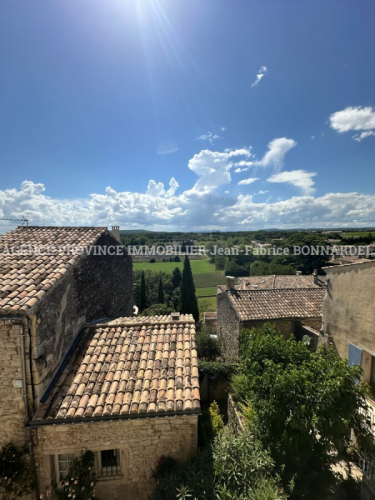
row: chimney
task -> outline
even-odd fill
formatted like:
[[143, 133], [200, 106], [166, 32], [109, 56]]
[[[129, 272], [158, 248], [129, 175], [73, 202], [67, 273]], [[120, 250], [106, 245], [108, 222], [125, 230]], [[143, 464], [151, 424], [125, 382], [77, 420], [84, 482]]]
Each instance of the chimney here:
[[112, 226], [112, 230], [111, 231], [113, 236], [119, 241], [120, 241], [120, 231], [119, 233], [120, 226]]
[[227, 288], [232, 290], [233, 289], [235, 288], [235, 278], [231, 276], [226, 276], [227, 284]]
[[318, 282], [318, 271], [319, 270], [315, 269], [313, 271], [313, 278], [314, 284], [317, 284]]
[[178, 312], [173, 312], [172, 311], [171, 316], [172, 321], [178, 321], [180, 317], [180, 313]]
[[298, 276], [302, 275], [302, 271], [296, 271], [296, 275]]

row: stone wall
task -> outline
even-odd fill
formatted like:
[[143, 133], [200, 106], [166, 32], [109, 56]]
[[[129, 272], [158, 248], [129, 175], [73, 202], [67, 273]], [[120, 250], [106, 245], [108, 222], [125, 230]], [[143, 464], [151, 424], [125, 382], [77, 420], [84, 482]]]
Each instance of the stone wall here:
[[312, 328], [319, 331], [321, 327], [322, 322], [321, 318], [298, 318], [296, 319], [277, 319], [271, 320], [253, 321], [245, 322], [241, 323], [240, 330], [247, 329], [255, 328], [259, 329], [263, 327], [266, 323], [273, 325], [281, 332], [286, 339], [290, 337], [291, 334], [295, 334], [299, 330], [300, 325]]
[[239, 341], [240, 323], [231, 304], [226, 292], [222, 292], [217, 294], [217, 321], [218, 325], [217, 332], [219, 341], [221, 346], [222, 354], [226, 360], [231, 358], [235, 358], [239, 356]]
[[375, 354], [375, 262], [371, 261], [367, 263], [357, 264], [348, 266], [328, 268], [326, 272], [329, 280], [326, 294], [323, 304], [323, 330], [325, 335], [334, 342], [339, 355], [344, 358], [348, 358], [349, 342], [363, 349], [367, 349]]
[[132, 419], [38, 427], [33, 430], [38, 444], [36, 448], [36, 455], [41, 485], [41, 491], [49, 484], [54, 474], [54, 463], [53, 456], [60, 453], [75, 453], [79, 455], [86, 450], [97, 452], [108, 449], [120, 449], [121, 476], [112, 479], [108, 478], [99, 480], [96, 489], [96, 497], [100, 500], [146, 500], [154, 485], [151, 474], [160, 455], [170, 455], [179, 460], [186, 460], [190, 458], [196, 453], [197, 445], [198, 417], [194, 415], [143, 419]]
[[26, 441], [24, 406], [22, 394], [22, 388], [13, 386], [22, 381], [21, 356], [20, 325], [9, 320], [4, 319], [0, 319], [0, 423], [1, 427], [0, 438], [0, 448], [11, 441], [17, 444], [22, 444]]
[[[132, 261], [130, 255], [82, 255], [78, 263], [70, 269], [43, 298], [33, 311], [31, 322], [33, 373], [33, 379], [35, 386], [35, 404], [37, 405], [41, 397], [49, 385], [58, 368], [84, 323], [107, 317], [111, 318], [123, 316], [133, 316]], [[96, 244], [102, 246], [119, 245], [110, 233], [106, 233], [99, 238]]]

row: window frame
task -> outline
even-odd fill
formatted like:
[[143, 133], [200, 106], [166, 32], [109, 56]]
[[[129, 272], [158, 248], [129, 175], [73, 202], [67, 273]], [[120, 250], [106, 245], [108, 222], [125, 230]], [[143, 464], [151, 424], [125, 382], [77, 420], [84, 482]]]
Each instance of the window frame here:
[[[97, 470], [98, 479], [107, 479], [123, 476], [122, 465], [121, 452], [121, 448], [106, 448], [97, 451], [97, 455], [98, 471]], [[118, 464], [114, 466], [108, 466], [104, 467], [102, 463], [102, 452], [110, 452], [114, 450], [117, 460]], [[103, 474], [103, 469], [115, 469], [115, 473], [111, 471]]]
[[[78, 456], [76, 452], [67, 452], [63, 453], [59, 453], [54, 455], [55, 476], [57, 481], [61, 483], [65, 479], [66, 475], [66, 471], [67, 471], [70, 465], [77, 457]], [[60, 462], [67, 462], [67, 466], [66, 470], [62, 473], [60, 466]], [[69, 456], [69, 455], [74, 456], [74, 458], [65, 460], [59, 460], [59, 457], [64, 455]], [[65, 473], [64, 477], [60, 475]]]

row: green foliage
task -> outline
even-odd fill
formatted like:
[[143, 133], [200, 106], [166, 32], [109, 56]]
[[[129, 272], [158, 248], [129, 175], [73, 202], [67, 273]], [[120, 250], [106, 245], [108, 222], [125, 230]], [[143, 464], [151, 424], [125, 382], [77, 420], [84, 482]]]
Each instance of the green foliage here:
[[219, 406], [216, 401], [213, 401], [208, 409], [204, 410], [199, 418], [199, 429], [198, 436], [199, 446], [207, 446], [211, 445], [212, 441], [216, 436], [220, 432], [224, 429], [224, 424], [222, 416], [221, 417]]
[[74, 497], [77, 500], [91, 500], [95, 495], [96, 475], [94, 471], [95, 460], [95, 456], [93, 452], [88, 449], [82, 456], [75, 459], [71, 464], [67, 472], [65, 479], [59, 484], [57, 482], [53, 482], [50, 488], [49, 487], [41, 497], [42, 498], [49, 498], [52, 500], [69, 500]]
[[219, 407], [216, 401], [213, 401], [210, 406], [209, 410], [210, 418], [212, 425], [212, 429], [214, 437], [215, 436], [224, 429], [224, 424], [222, 416], [221, 416]]
[[141, 313], [146, 307], [146, 292], [145, 275], [143, 271], [142, 270], [140, 289], [140, 298], [139, 307]]
[[19, 498], [32, 492], [34, 485], [33, 477], [30, 462], [28, 455], [26, 446], [17, 446], [12, 443], [8, 443], [0, 450], [0, 496], [5, 500], [11, 500]]
[[159, 295], [160, 279], [162, 282], [164, 304], [176, 310], [176, 305], [178, 308], [178, 297], [175, 297], [175, 291], [172, 284], [171, 274], [157, 271], [147, 270], [143, 271], [133, 271], [134, 293], [134, 302], [140, 307], [141, 294], [140, 296], [142, 277], [142, 273], [144, 273], [145, 283], [145, 287], [146, 303], [144, 308], [147, 308], [154, 304], [158, 304], [160, 299]]
[[144, 310], [143, 311], [140, 315], [141, 316], [149, 316], [170, 315], [175, 310], [163, 304], [153, 304], [153, 305]]
[[182, 274], [179, 268], [177, 267], [173, 270], [172, 275], [172, 284], [175, 289], [179, 287], [181, 283], [182, 279]]
[[237, 371], [238, 365], [234, 363], [220, 362], [210, 361], [206, 361], [198, 360], [198, 366], [200, 375], [207, 375], [214, 378], [224, 378], [229, 379]]
[[188, 256], [185, 256], [183, 273], [182, 274], [182, 279], [180, 287], [181, 291], [181, 297], [180, 312], [183, 314], [192, 314], [195, 320], [195, 321], [199, 321], [199, 313], [197, 299], [195, 293], [195, 288], [190, 263]]
[[158, 300], [159, 304], [164, 304], [164, 296], [163, 287], [162, 278], [161, 275], [159, 279], [158, 292]]
[[255, 276], [272, 275], [276, 274], [277, 275], [294, 275], [297, 269], [290, 265], [284, 265], [271, 262], [270, 263], [258, 260], [256, 261], [250, 264], [250, 275]]
[[235, 435], [228, 426], [223, 432], [218, 434], [213, 445], [213, 459], [216, 489], [219, 494], [218, 498], [223, 499], [236, 499], [240, 500], [254, 499], [275, 500], [283, 498], [274, 475], [274, 463], [268, 451], [264, 449], [260, 441], [254, 438], [253, 435], [247, 428]]
[[206, 326], [202, 326], [202, 329], [196, 333], [196, 346], [199, 359], [214, 360], [221, 355], [220, 348], [218, 339], [212, 336], [212, 331], [208, 328]]
[[[173, 500], [190, 498], [200, 500], [215, 500], [214, 487], [214, 479], [212, 465], [212, 454], [210, 448], [206, 448], [199, 451], [195, 457], [185, 463], [179, 464], [168, 456], [169, 467], [163, 467], [162, 474], [154, 471], [153, 476], [156, 481], [156, 488], [149, 498], [152, 500]], [[161, 467], [158, 460], [157, 469]]]
[[368, 420], [358, 409], [366, 407], [366, 388], [356, 383], [360, 373], [360, 368], [349, 366], [346, 360], [339, 358], [331, 349], [310, 353], [306, 345], [293, 339], [287, 340], [268, 324], [262, 330], [243, 331], [241, 337], [239, 373], [233, 377], [232, 386], [235, 399], [246, 406], [250, 400], [254, 412], [250, 418], [252, 430], [265, 448], [269, 448], [285, 488], [294, 500], [328, 498], [342, 479], [331, 467], [340, 462], [349, 464], [355, 457], [350, 435], [353, 428], [359, 444], [372, 451], [374, 447]]

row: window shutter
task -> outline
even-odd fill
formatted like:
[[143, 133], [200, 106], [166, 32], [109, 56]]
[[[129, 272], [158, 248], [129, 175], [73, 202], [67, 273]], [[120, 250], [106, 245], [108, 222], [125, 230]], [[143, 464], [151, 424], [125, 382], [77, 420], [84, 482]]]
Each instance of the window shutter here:
[[362, 350], [356, 346], [350, 343], [349, 344], [349, 362], [350, 366], [357, 365], [361, 366]]

